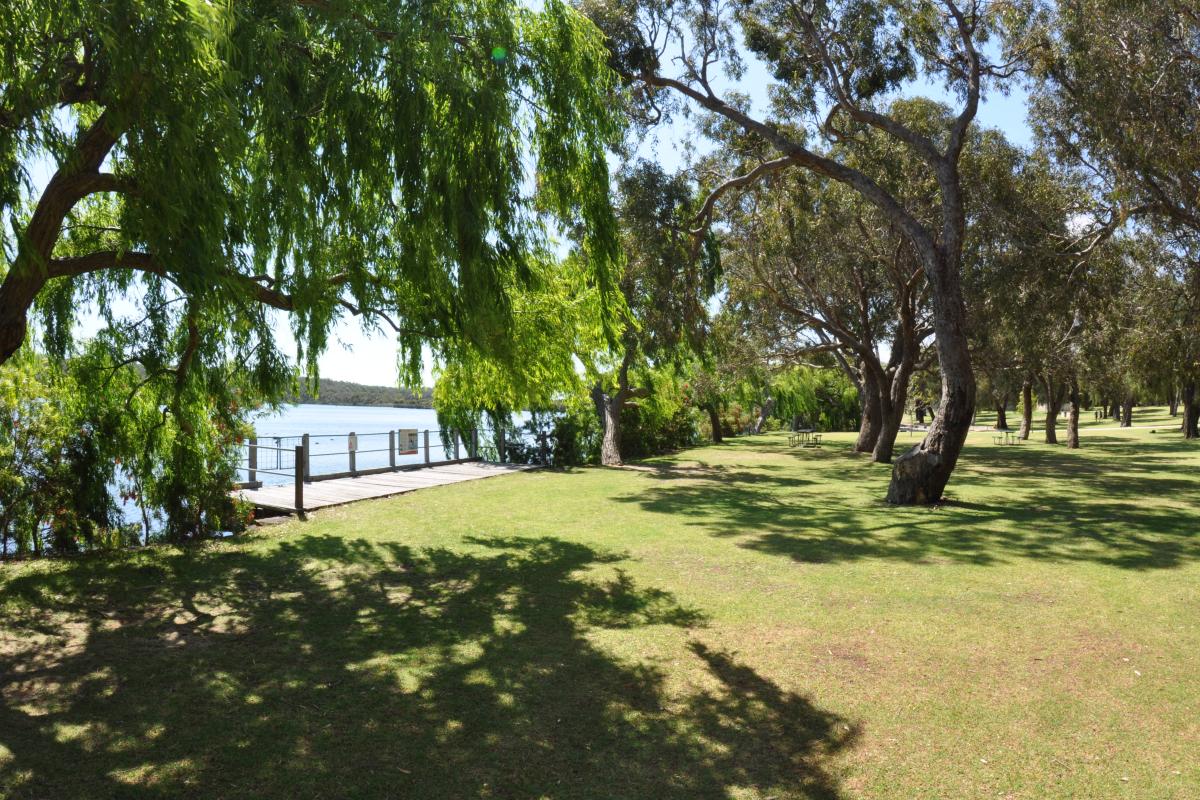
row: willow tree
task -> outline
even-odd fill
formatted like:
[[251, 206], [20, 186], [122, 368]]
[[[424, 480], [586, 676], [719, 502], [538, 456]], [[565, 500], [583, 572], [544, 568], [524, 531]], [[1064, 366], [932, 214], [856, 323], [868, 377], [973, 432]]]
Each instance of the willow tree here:
[[512, 301], [534, 278], [529, 255], [541, 248], [549, 222], [577, 232], [589, 266], [584, 280], [609, 297], [617, 240], [604, 152], [619, 130], [609, 100], [614, 82], [600, 35], [587, 20], [555, 0], [532, 10], [513, 0], [410, 3], [399, 0], [112, 0], [17, 0], [6, 4], [0, 47], [0, 365], [12, 358], [36, 324], [49, 355], [62, 358], [77, 349], [76, 316], [100, 316], [108, 366], [94, 370], [90, 391], [110, 391], [112, 374], [133, 370], [138, 390], [150, 393], [171, 433], [154, 455], [160, 472], [179, 472], [165, 504], [172, 518], [191, 517], [178, 530], [201, 530], [205, 498], [225, 493], [229, 485], [189, 489], [221, 470], [224, 438], [245, 404], [278, 398], [293, 379], [294, 365], [275, 346], [272, 321], [283, 313], [291, 322], [303, 371], [315, 381], [317, 359], [338, 319], [350, 315], [396, 334], [404, 372], [415, 381], [424, 345], [436, 352], [465, 345], [510, 360]]
[[464, 341], [441, 349], [435, 371], [434, 403], [441, 425], [462, 430], [482, 427], [483, 416], [489, 417], [498, 453], [502, 445], [502, 437], [511, 432], [514, 410], [543, 411], [562, 408], [590, 415], [588, 374], [576, 367], [610, 348], [604, 325], [604, 303], [600, 291], [587, 283], [588, 268], [578, 252], [559, 259], [545, 253], [529, 262], [534, 271], [534, 284], [514, 297], [511, 326], [508, 333], [509, 349], [503, 355], [481, 350]]
[[[269, 308], [289, 314], [310, 376], [338, 316], [361, 315], [396, 332], [410, 371], [415, 371], [422, 345], [464, 339], [485, 349], [503, 348], [512, 292], [528, 277], [527, 255], [541, 240], [545, 216], [582, 230], [594, 281], [604, 287], [616, 244], [604, 153], [617, 127], [607, 102], [612, 84], [601, 39], [588, 20], [554, 0], [535, 11], [509, 0], [412, 4], [398, 0], [278, 0], [266, 2], [15, 0], [0, 36], [0, 197], [5, 258], [0, 289], [0, 364], [24, 342], [31, 316], [40, 313], [58, 342], [69, 341], [72, 316], [82, 308], [108, 316], [121, 293], [156, 307], [173, 299], [174, 325], [188, 332], [174, 361], [182, 368], [199, 340], [245, 325], [265, 376], [280, 362], [269, 339]], [[139, 360], [173, 343], [160, 337], [140, 337], [130, 345]]]
[[[584, 0], [585, 10], [607, 34], [615, 66], [650, 107], [666, 111], [679, 104], [705, 111], [744, 137], [765, 143], [773, 155], [718, 184], [702, 210], [709, 211], [722, 196], [783, 170], [806, 170], [843, 184], [875, 206], [910, 241], [927, 276], [931, 297], [943, 392], [938, 415], [923, 441], [895, 461], [887, 499], [896, 503], [929, 503], [940, 499], [961, 451], [973, 416], [976, 389], [969, 356], [966, 315], [959, 278], [966, 216], [958, 164], [986, 82], [1007, 78], [1014, 67], [991, 60], [986, 44], [1008, 6], [975, 0], [850, 0], [807, 0], [803, 3], [765, 0], [729, 5], [704, 0]], [[929, 225], [882, 185], [878, 177], [810, 144], [810, 130], [827, 142], [851, 143], [866, 130], [875, 130], [911, 150], [938, 187], [939, 217]], [[885, 101], [921, 73], [945, 84], [961, 100], [947, 124], [933, 135], [918, 132], [887, 111]], [[753, 110], [742, 95], [723, 95], [715, 82], [721, 69], [735, 86], [747, 73], [736, 42], [739, 28], [750, 50], [767, 65], [775, 80], [765, 114]]]

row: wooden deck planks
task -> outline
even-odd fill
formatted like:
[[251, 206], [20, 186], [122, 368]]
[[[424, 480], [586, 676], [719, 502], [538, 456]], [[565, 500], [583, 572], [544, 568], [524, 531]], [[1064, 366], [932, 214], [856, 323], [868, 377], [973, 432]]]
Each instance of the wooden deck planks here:
[[[313, 482], [304, 485], [304, 510], [308, 511], [362, 500], [386, 497], [426, 488], [503, 475], [535, 468], [528, 465], [498, 464], [479, 462], [462, 463]], [[295, 504], [295, 487], [290, 484], [238, 490], [237, 495], [259, 507], [293, 511]]]

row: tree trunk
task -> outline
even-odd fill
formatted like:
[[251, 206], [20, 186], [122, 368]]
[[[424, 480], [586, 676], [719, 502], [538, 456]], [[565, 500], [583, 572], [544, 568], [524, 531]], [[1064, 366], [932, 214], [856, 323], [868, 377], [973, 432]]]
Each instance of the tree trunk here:
[[713, 443], [721, 443], [723, 439], [721, 428], [721, 421], [718, 408], [714, 405], [707, 409], [712, 430], [712, 439]]
[[1071, 380], [1070, 392], [1069, 396], [1070, 408], [1068, 420], [1068, 426], [1067, 449], [1079, 449], [1079, 443], [1080, 394], [1077, 380], [1073, 377]]
[[602, 431], [602, 438], [600, 458], [603, 465], [608, 466], [622, 466], [622, 461], [620, 451], [620, 412], [623, 402], [619, 397], [615, 397], [603, 391], [601, 385], [596, 385], [591, 392]]
[[[966, 329], [966, 311], [962, 294], [957, 254], [951, 262], [943, 255], [933, 263], [926, 259], [926, 272], [931, 291], [937, 352], [942, 376], [942, 390], [938, 413], [922, 442], [896, 460], [887, 497], [888, 502], [900, 504], [933, 503], [940, 500], [960, 454], [970, 428], [976, 397], [976, 386], [971, 364]], [[956, 231], [961, 236], [961, 224]]]
[[890, 463], [907, 401], [908, 384], [913, 370], [916, 353], [915, 344], [909, 343], [901, 352], [900, 361], [887, 384], [880, 382], [881, 388], [879, 406], [881, 425], [879, 435], [873, 453], [873, 461], [877, 463]]
[[1170, 392], [1169, 403], [1169, 412], [1171, 417], [1178, 417], [1180, 401], [1179, 395], [1173, 387]]
[[1185, 385], [1183, 393], [1183, 401], [1184, 419], [1183, 430], [1185, 439], [1200, 439], [1200, 400], [1197, 396], [1197, 386], [1195, 381], [1191, 380]]
[[773, 398], [768, 397], [762, 405], [754, 430], [756, 434], [761, 433], [763, 427], [766, 421], [770, 416], [774, 408], [775, 402]]
[[872, 460], [877, 463], [891, 463], [895, 444], [903, 417], [903, 405], [897, 406], [890, 401], [885, 405], [881, 405], [881, 422]]
[[997, 404], [996, 408], [997, 418], [996, 429], [1001, 430], [1008, 430], [1008, 425], [1006, 413], [1006, 404]]
[[1019, 432], [1019, 438], [1022, 440], [1028, 440], [1031, 433], [1033, 408], [1032, 387], [1032, 382], [1030, 378], [1026, 377], [1023, 381], [1022, 388], [1022, 419]]
[[15, 272], [26, 267], [19, 259], [13, 270], [0, 285], [0, 366], [9, 360], [22, 345], [25, 339], [28, 322], [27, 312], [45, 282], [37, 278], [20, 278]]
[[882, 423], [878, 380], [864, 368], [860, 398], [860, 404], [862, 408], [862, 417], [860, 425], [859, 435], [854, 447], [855, 451], [865, 453], [873, 452], [879, 438]]
[[1127, 394], [1123, 404], [1120, 427], [1132, 427], [1132, 416], [1134, 399], [1132, 394]]
[[1056, 428], [1057, 424], [1058, 409], [1061, 405], [1061, 396], [1055, 388], [1051, 380], [1044, 378], [1043, 383], [1047, 400], [1047, 412], [1045, 422], [1045, 443], [1050, 444], [1058, 444]]

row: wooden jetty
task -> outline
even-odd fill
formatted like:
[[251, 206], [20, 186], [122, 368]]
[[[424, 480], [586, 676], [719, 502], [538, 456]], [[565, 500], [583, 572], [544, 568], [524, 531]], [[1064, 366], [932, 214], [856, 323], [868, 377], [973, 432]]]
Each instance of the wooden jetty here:
[[[273, 447], [253, 436], [245, 446], [245, 455], [237, 468], [249, 476], [232, 493], [259, 508], [296, 513], [302, 517], [308, 511], [366, 499], [386, 497], [419, 489], [491, 477], [535, 468], [529, 465], [505, 463], [507, 450], [503, 433], [487, 437], [495, 443], [481, 446], [480, 431], [399, 429], [367, 434], [332, 434], [274, 437]], [[374, 455], [377, 462], [386, 454], [386, 465], [373, 467], [358, 460], [361, 455]], [[345, 448], [313, 449], [319, 438], [325, 445], [344, 441]], [[271, 486], [257, 479], [263, 475], [272, 475]], [[313, 461], [325, 463], [325, 468], [313, 469]], [[399, 463], [406, 457], [416, 463]]]
[[385, 471], [375, 471], [354, 476], [295, 483], [239, 489], [236, 493], [243, 499], [258, 507], [292, 513], [309, 511], [367, 499], [382, 498], [426, 488], [481, 479], [533, 469], [535, 466], [468, 460], [454, 463]]

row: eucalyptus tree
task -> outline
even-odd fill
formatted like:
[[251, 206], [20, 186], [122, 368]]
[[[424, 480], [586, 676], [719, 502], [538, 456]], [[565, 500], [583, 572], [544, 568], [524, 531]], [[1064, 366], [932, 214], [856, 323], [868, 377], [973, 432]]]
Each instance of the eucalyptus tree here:
[[[1058, 413], [1076, 379], [1076, 340], [1083, 324], [1083, 308], [1089, 280], [1088, 261], [1077, 259], [1070, 227], [1072, 217], [1086, 207], [1087, 195], [1072, 181], [1069, 172], [1057, 169], [1044, 152], [1025, 152], [990, 134], [986, 145], [969, 154], [973, 162], [968, 168], [973, 177], [972, 212], [977, 218], [969, 230], [966, 275], [968, 306], [972, 312], [972, 342], [991, 375], [999, 374], [1004, 386], [1011, 387], [1017, 374], [1030, 383], [1036, 381], [1048, 410], [1045, 430], [1047, 443], [1057, 443], [1056, 427]], [[1023, 396], [1022, 435], [1027, 435], [1032, 400]]]
[[[958, 164], [985, 85], [1011, 76], [1013, 64], [992, 60], [987, 44], [1008, 5], [976, 1], [807, 0], [803, 3], [755, 0], [731, 6], [710, 0], [581, 0], [582, 7], [608, 36], [614, 66], [653, 113], [680, 104], [712, 114], [768, 148], [772, 157], [747, 162], [745, 171], [717, 185], [702, 209], [701, 224], [723, 195], [751, 185], [772, 174], [801, 169], [842, 184], [876, 207], [909, 241], [929, 281], [943, 387], [938, 416], [923, 441], [896, 461], [887, 498], [896, 503], [936, 502], [942, 495], [971, 424], [976, 389], [970, 361], [960, 271], [966, 214]], [[938, 188], [940, 214], [930, 225], [882, 185], [877, 175], [851, 165], [810, 142], [813, 135], [827, 143], [853, 140], [870, 129], [894, 139], [919, 159]], [[920, 133], [887, 111], [885, 100], [921, 74], [945, 83], [961, 101], [948, 123], [933, 136]], [[737, 41], [739, 29], [749, 50], [771, 70], [770, 107], [759, 113], [736, 91], [723, 96], [716, 84], [721, 69], [736, 88], [747, 75]]]
[[[923, 268], [907, 239], [877, 210], [855, 193], [833, 181], [792, 173], [767, 178], [747, 193], [737, 208], [729, 210], [730, 234], [727, 238], [731, 301], [747, 307], [758, 306], [758, 314], [785, 329], [774, 337], [777, 358], [790, 362], [830, 351], [859, 391], [863, 414], [856, 450], [870, 452], [876, 462], [889, 463], [907, 402], [908, 383], [923, 354], [925, 340], [932, 334]], [[867, 135], [847, 161], [855, 165], [870, 164], [891, 191], [911, 208], [925, 207], [927, 215], [935, 214], [937, 186], [923, 178], [905, 149], [886, 136]], [[893, 112], [918, 126], [920, 117], [937, 119], [940, 110], [932, 103], [910, 102], [907, 110]]]
[[1025, 18], [1034, 24], [1022, 31], [1034, 69], [1035, 119], [1042, 134], [1057, 145], [1062, 155], [1086, 167], [1107, 191], [1113, 210], [1146, 214], [1200, 232], [1200, 151], [1195, 146], [1194, 132], [1200, 128], [1200, 13], [1192, 0], [1059, 0], [1043, 4], [1046, 13]]
[[1200, 287], [1194, 282], [1200, 270], [1196, 260], [1200, 256], [1199, 241], [1192, 234], [1167, 236], [1155, 231], [1143, 231], [1123, 242], [1127, 253], [1127, 289], [1117, 316], [1120, 326], [1113, 349], [1120, 353], [1121, 383], [1129, 389], [1122, 396], [1123, 401], [1135, 397], [1169, 397], [1182, 386], [1181, 404], [1183, 412], [1181, 428], [1186, 439], [1200, 438], [1200, 400], [1196, 392], [1196, 377], [1200, 372], [1200, 338], [1196, 334], [1200, 321]]
[[[1092, 176], [1096, 195], [1109, 208], [1097, 231], [1099, 237], [1122, 226], [1130, 216], [1141, 218], [1167, 241], [1200, 235], [1200, 148], [1196, 148], [1195, 131], [1200, 128], [1200, 13], [1192, 0], [1064, 0], [1044, 4], [1044, 13], [1026, 17], [1034, 23], [1020, 29], [1034, 71], [1034, 117], [1041, 135], [1055, 146], [1061, 158], [1077, 164]], [[1177, 281], [1181, 299], [1199, 301], [1200, 265], [1185, 245], [1179, 252], [1186, 266], [1184, 279]], [[1188, 356], [1196, 345], [1176, 350], [1183, 393], [1196, 396], [1200, 373]], [[1190, 340], [1200, 338], [1195, 325], [1181, 332]], [[1195, 305], [1184, 316], [1200, 319], [1200, 305]], [[1128, 391], [1121, 401], [1131, 411], [1133, 396]]]

